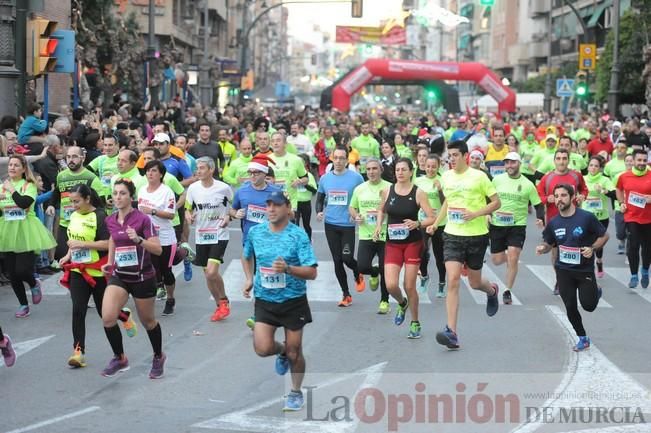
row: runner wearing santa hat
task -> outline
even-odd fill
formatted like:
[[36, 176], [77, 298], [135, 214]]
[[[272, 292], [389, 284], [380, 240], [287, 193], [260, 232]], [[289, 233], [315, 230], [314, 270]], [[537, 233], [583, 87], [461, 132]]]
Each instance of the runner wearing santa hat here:
[[[241, 220], [241, 226], [243, 234], [242, 239], [243, 246], [245, 244], [249, 230], [256, 225], [267, 221], [267, 200], [270, 194], [275, 191], [281, 191], [281, 189], [266, 181], [266, 176], [269, 172], [269, 163], [275, 164], [274, 160], [267, 155], [263, 154], [258, 154], [252, 158], [248, 165], [248, 175], [251, 180], [238, 189], [235, 194], [232, 207], [229, 212], [231, 217], [237, 219]], [[255, 317], [250, 317], [247, 321], [247, 324], [251, 329], [255, 323]]]

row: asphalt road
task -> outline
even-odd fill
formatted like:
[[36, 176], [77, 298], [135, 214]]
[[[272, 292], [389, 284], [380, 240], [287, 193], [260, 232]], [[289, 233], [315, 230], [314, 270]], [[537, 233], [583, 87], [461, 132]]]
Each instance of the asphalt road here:
[[[221, 432], [382, 432], [387, 431], [422, 432], [651, 432], [651, 336], [649, 320], [651, 289], [628, 290], [628, 270], [624, 256], [616, 255], [616, 241], [606, 244], [606, 276], [601, 282], [605, 292], [596, 312], [582, 314], [594, 346], [579, 355], [570, 350], [576, 339], [567, 320], [561, 300], [552, 294], [553, 274], [548, 257], [537, 257], [533, 251], [541, 233], [531, 223], [514, 291], [517, 301], [490, 318], [485, 315], [485, 295], [475, 296], [462, 284], [459, 329], [462, 350], [451, 352], [435, 343], [434, 334], [445, 325], [444, 300], [436, 299], [433, 286], [421, 303], [422, 339], [407, 340], [408, 322], [397, 328], [393, 323], [393, 312], [387, 316], [376, 314], [379, 292], [353, 293], [354, 303], [347, 309], [338, 308], [339, 291], [321, 223], [313, 221], [314, 245], [319, 263], [319, 278], [307, 286], [314, 322], [305, 328], [304, 347], [308, 371], [305, 381], [306, 408], [299, 413], [282, 414], [282, 398], [289, 390], [288, 378], [275, 375], [273, 358], [259, 359], [252, 350], [251, 332], [244, 324], [253, 304], [239, 295], [243, 277], [239, 260], [241, 236], [233, 223], [223, 272], [232, 304], [232, 315], [222, 323], [209, 322], [214, 307], [199, 268], [194, 268], [194, 279], [188, 283], [178, 278], [176, 315], [160, 318], [167, 361], [164, 379], [150, 381], [151, 349], [145, 331], [123, 341], [132, 369], [111, 379], [99, 374], [112, 355], [95, 310], [87, 311], [87, 368], [70, 370], [65, 362], [71, 353], [71, 301], [53, 277], [46, 281], [44, 299], [27, 320], [12, 317], [18, 303], [9, 285], [0, 288], [0, 324], [13, 340], [20, 356], [12, 369], [0, 365], [0, 432]], [[487, 276], [503, 280], [506, 269], [487, 263]], [[435, 281], [436, 267], [430, 262], [430, 271]], [[157, 302], [157, 310], [162, 312], [163, 302]]]

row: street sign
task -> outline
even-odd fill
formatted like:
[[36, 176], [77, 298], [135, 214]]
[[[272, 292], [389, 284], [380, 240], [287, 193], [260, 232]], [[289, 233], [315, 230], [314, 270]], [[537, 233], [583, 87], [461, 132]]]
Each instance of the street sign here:
[[579, 44], [579, 63], [578, 68], [584, 70], [594, 70], [596, 66], [596, 59], [597, 49], [596, 44]]
[[571, 97], [575, 91], [573, 90], [574, 84], [574, 80], [572, 79], [560, 78], [562, 79], [557, 79], [556, 84], [556, 97]]
[[54, 56], [56, 59], [56, 63], [53, 72], [62, 73], [75, 73], [75, 31], [71, 30], [57, 30], [52, 34], [59, 41], [54, 52]]

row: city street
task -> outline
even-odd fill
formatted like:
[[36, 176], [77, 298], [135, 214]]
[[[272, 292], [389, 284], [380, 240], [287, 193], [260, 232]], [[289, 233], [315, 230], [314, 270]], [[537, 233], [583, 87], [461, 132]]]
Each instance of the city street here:
[[[223, 273], [233, 312], [224, 322], [209, 322], [214, 307], [198, 267], [190, 284], [179, 275], [176, 315], [161, 318], [164, 349], [168, 357], [164, 379], [153, 381], [146, 376], [151, 364], [151, 347], [142, 326], [134, 339], [123, 338], [132, 369], [110, 379], [99, 374], [112, 355], [96, 311], [89, 309], [87, 319], [87, 368], [70, 370], [65, 363], [71, 352], [71, 304], [66, 291], [55, 283], [57, 275], [46, 280], [43, 303], [33, 308], [29, 319], [14, 319], [16, 301], [9, 285], [0, 288], [0, 324], [13, 340], [19, 356], [14, 368], [0, 367], [2, 432], [220, 432], [379, 432], [383, 431], [492, 432], [649, 432], [651, 416], [650, 338], [648, 317], [651, 306], [651, 289], [627, 289], [628, 273], [624, 255], [617, 255], [613, 229], [605, 254], [606, 277], [601, 281], [604, 293], [596, 312], [582, 316], [594, 346], [578, 355], [570, 349], [576, 341], [560, 299], [552, 295], [553, 275], [548, 256], [538, 257], [533, 253], [540, 234], [531, 218], [512, 305], [502, 306], [494, 319], [485, 315], [485, 296], [474, 294], [462, 284], [459, 331], [461, 350], [452, 352], [437, 344], [434, 336], [445, 324], [444, 300], [436, 298], [434, 288], [421, 301], [422, 339], [407, 340], [408, 325], [394, 326], [393, 311], [386, 316], [376, 314], [379, 292], [353, 293], [354, 303], [350, 308], [337, 308], [340, 295], [322, 225], [313, 220], [314, 245], [319, 262], [318, 279], [307, 286], [314, 322], [306, 327], [303, 344], [308, 369], [304, 385], [307, 406], [299, 413], [282, 414], [282, 398], [289, 390], [289, 381], [274, 372], [274, 358], [258, 358], [252, 350], [252, 332], [244, 325], [253, 305], [240, 294], [243, 277], [239, 260], [241, 236], [233, 222]], [[506, 270], [487, 263], [485, 276], [494, 281], [504, 280]], [[426, 395], [442, 401], [439, 411], [425, 400]], [[436, 280], [435, 264], [430, 262], [431, 277]], [[157, 301], [157, 313], [164, 305]]]

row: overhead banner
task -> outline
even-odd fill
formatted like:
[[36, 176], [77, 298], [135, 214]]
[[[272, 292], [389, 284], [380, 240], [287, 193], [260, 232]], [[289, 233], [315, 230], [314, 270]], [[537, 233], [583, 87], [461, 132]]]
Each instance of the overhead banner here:
[[406, 31], [404, 27], [398, 26], [394, 26], [387, 33], [382, 33], [383, 27], [341, 26], [336, 26], [336, 43], [359, 43], [383, 45], [402, 45], [406, 43]]

